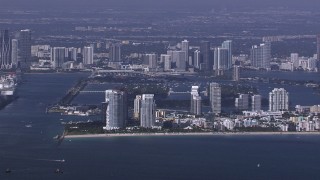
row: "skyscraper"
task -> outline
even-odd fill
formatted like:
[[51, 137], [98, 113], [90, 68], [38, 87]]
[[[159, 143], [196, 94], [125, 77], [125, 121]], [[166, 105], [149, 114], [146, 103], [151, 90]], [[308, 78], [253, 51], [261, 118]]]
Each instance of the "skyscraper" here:
[[261, 111], [261, 98], [262, 100], [261, 95], [254, 95], [250, 98], [252, 98], [252, 111], [256, 112]]
[[172, 58], [176, 63], [176, 70], [179, 71], [186, 71], [186, 60], [185, 55], [187, 54], [183, 51], [174, 51], [172, 52], [173, 56]]
[[188, 62], [189, 60], [189, 41], [185, 40], [181, 42], [181, 51], [184, 51], [185, 53], [185, 62]]
[[291, 56], [290, 61], [291, 59], [291, 63], [293, 63], [294, 68], [299, 68], [299, 54], [297, 53], [291, 53], [290, 58]]
[[140, 95], [136, 95], [136, 97], [134, 101], [134, 112], [133, 116], [135, 119], [139, 119], [140, 117], [141, 102], [142, 96]]
[[214, 69], [216, 73], [220, 70], [225, 71], [223, 70], [228, 70], [229, 53], [228, 49], [223, 48], [219, 47], [217, 48], [215, 48], [214, 55]]
[[121, 44], [119, 43], [114, 43], [110, 45], [109, 50], [109, 61], [112, 62], [121, 62]]
[[233, 80], [235, 81], [239, 81], [240, 79], [240, 66], [236, 66], [235, 64], [233, 71]]
[[90, 46], [86, 46], [88, 47], [84, 47], [83, 54], [83, 62], [85, 65], [89, 65], [93, 64], [93, 54], [94, 56], [93, 48]]
[[31, 64], [31, 30], [27, 29], [25, 30], [21, 30], [19, 36], [19, 43], [18, 41], [19, 49], [19, 60], [20, 68], [23, 69], [29, 69]]
[[263, 44], [260, 44], [260, 46], [253, 46], [251, 50], [251, 65], [254, 67], [258, 68], [269, 69], [270, 68], [271, 54], [271, 43], [269, 42], [267, 42]]
[[145, 57], [145, 64], [148, 65], [149, 68], [153, 69], [157, 68], [157, 55], [155, 54], [145, 54], [144, 59]]
[[114, 90], [106, 90], [105, 97], [105, 102], [107, 103], [106, 114], [106, 125], [104, 128], [105, 130], [109, 130], [125, 128], [127, 119], [127, 112], [128, 114], [127, 107], [127, 98], [125, 92]]
[[61, 68], [63, 63], [65, 62], [65, 47], [54, 47], [52, 48], [51, 49], [51, 59], [52, 67], [55, 68]]
[[11, 41], [8, 29], [0, 32], [0, 69], [11, 69], [12, 67], [11, 57], [12, 53], [11, 48]]
[[269, 111], [276, 111], [289, 110], [289, 94], [285, 89], [281, 88], [276, 88], [272, 90], [273, 91], [269, 93]]
[[211, 71], [213, 68], [213, 61], [211, 60], [210, 43], [211, 42], [206, 41], [202, 41], [200, 45], [201, 60], [203, 64], [203, 68], [201, 70], [207, 71]]
[[192, 86], [191, 91], [191, 103], [190, 112], [195, 115], [201, 115], [202, 113], [202, 99], [200, 95], [199, 94], [199, 86]]
[[198, 69], [200, 68], [201, 58], [201, 54], [199, 50], [195, 50], [194, 53], [194, 60], [193, 58], [194, 63], [194, 67]]
[[172, 55], [162, 54], [160, 58], [161, 60], [160, 61], [164, 63], [164, 71], [170, 71], [171, 69], [171, 62], [172, 60], [171, 56]]
[[228, 41], [224, 41], [222, 44], [222, 48], [225, 49], [229, 50], [228, 51], [228, 59], [226, 64], [226, 68], [227, 70], [232, 68], [232, 62], [233, 64], [232, 59], [232, 41], [230, 40], [226, 40]]
[[156, 116], [155, 111], [156, 106], [153, 94], [144, 94], [142, 95], [141, 104], [140, 115], [141, 127], [148, 128], [152, 128], [155, 124], [155, 120]]
[[221, 112], [221, 88], [219, 84], [217, 83], [210, 83], [209, 93], [210, 95], [210, 102], [212, 110], [213, 113], [216, 114], [220, 114]]
[[249, 95], [247, 94], [241, 94], [240, 93], [239, 98], [236, 98], [235, 103], [235, 107], [239, 110], [247, 110], [249, 107]]
[[72, 61], [77, 61], [77, 48], [71, 47], [72, 48], [68, 48], [68, 59]]
[[320, 34], [318, 34], [317, 37], [317, 60], [320, 61]]
[[16, 39], [12, 39], [11, 44], [12, 49], [11, 58], [12, 65], [13, 67], [17, 67], [18, 63], [18, 40]]

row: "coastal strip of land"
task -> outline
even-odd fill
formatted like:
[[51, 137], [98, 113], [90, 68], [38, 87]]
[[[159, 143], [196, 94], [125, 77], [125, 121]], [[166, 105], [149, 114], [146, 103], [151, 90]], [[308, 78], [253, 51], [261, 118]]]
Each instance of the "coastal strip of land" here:
[[122, 133], [116, 134], [118, 133], [112, 134], [93, 134], [73, 135], [66, 135], [65, 137], [66, 139], [83, 138], [98, 138], [119, 137], [129, 137], [150, 136], [223, 136], [244, 135], [320, 135], [320, 132], [228, 132], [224, 133], [210, 132], [199, 132], [197, 133], [130, 133]]

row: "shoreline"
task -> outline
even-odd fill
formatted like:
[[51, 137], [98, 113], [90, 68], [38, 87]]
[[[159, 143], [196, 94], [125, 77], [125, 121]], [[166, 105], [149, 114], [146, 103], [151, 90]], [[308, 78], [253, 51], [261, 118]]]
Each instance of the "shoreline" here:
[[66, 140], [67, 139], [86, 138], [101, 138], [120, 137], [140, 137], [161, 136], [233, 136], [250, 135], [254, 136], [259, 135], [320, 135], [320, 132], [233, 132], [222, 133], [212, 132], [199, 132], [197, 133], [137, 133], [127, 134], [123, 133], [119, 134], [93, 134], [73, 135], [65, 135]]

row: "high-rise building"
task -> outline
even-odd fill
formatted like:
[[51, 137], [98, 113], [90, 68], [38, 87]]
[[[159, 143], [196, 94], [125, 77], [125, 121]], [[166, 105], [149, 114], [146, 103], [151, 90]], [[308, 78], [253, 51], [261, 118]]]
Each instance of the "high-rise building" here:
[[252, 103], [252, 111], [256, 112], [261, 111], [261, 98], [262, 100], [261, 95], [254, 95], [251, 97]]
[[290, 58], [291, 62], [292, 63], [293, 63], [294, 68], [299, 68], [299, 54], [297, 53], [291, 53], [291, 60]]
[[84, 47], [83, 52], [83, 62], [85, 65], [89, 65], [93, 64], [93, 58], [94, 54], [93, 49], [91, 46], [86, 46], [88, 47]]
[[164, 71], [170, 71], [171, 69], [171, 64], [172, 60], [171, 55], [163, 54], [162, 54], [160, 58], [160, 61], [164, 63]]
[[149, 68], [153, 69], [157, 68], [157, 55], [155, 54], [146, 54], [144, 55], [145, 61], [144, 59], [146, 66], [147, 64]]
[[109, 130], [125, 128], [127, 119], [127, 112], [128, 114], [127, 107], [127, 100], [126, 93], [121, 91], [113, 90], [106, 90], [105, 99], [106, 104], [107, 102], [106, 115], [106, 125], [104, 128], [105, 130]]
[[141, 99], [141, 103], [140, 114], [141, 127], [148, 128], [152, 128], [155, 124], [155, 120], [156, 116], [155, 112], [156, 106], [153, 94], [143, 94]]
[[220, 114], [221, 112], [221, 88], [219, 84], [217, 83], [210, 83], [209, 93], [210, 97], [210, 102], [212, 110], [213, 113], [216, 114]]
[[16, 39], [12, 39], [11, 44], [12, 50], [11, 59], [12, 65], [13, 67], [17, 67], [18, 63], [18, 40]]
[[260, 46], [253, 46], [251, 50], [251, 65], [254, 67], [258, 68], [269, 69], [270, 68], [271, 54], [271, 43], [269, 42], [267, 42], [263, 44], [260, 44]]
[[55, 68], [61, 68], [63, 63], [65, 62], [65, 47], [53, 47], [51, 50], [51, 59], [52, 67]]
[[233, 80], [235, 81], [239, 81], [240, 79], [240, 66], [234, 66], [233, 73]]
[[189, 60], [189, 41], [185, 40], [181, 42], [181, 51], [184, 51], [185, 53], [185, 62], [188, 62]]
[[173, 53], [172, 59], [176, 62], [176, 70], [179, 71], [185, 71], [186, 69], [186, 60], [185, 55], [187, 54], [183, 51], [175, 51], [171, 52]]
[[216, 73], [222, 70], [222, 71], [227, 70], [228, 70], [229, 66], [228, 64], [229, 58], [229, 53], [228, 49], [223, 48], [219, 47], [217, 48], [215, 48], [214, 55], [214, 69]]
[[224, 41], [222, 44], [222, 48], [225, 49], [229, 50], [228, 51], [228, 59], [226, 65], [226, 69], [231, 69], [232, 67], [233, 62], [232, 61], [232, 41], [230, 40], [226, 40], [228, 41]]
[[320, 34], [318, 34], [317, 37], [317, 60], [320, 61]]
[[25, 30], [21, 30], [19, 36], [19, 43], [18, 41], [19, 49], [19, 54], [18, 59], [20, 66], [21, 69], [29, 69], [31, 64], [31, 43], [32, 45], [31, 38], [31, 30], [27, 29]]
[[275, 112], [276, 111], [289, 110], [289, 94], [285, 89], [281, 88], [276, 88], [272, 90], [273, 91], [269, 93], [269, 111]]
[[241, 94], [240, 93], [239, 98], [236, 98], [235, 103], [235, 107], [240, 110], [245, 110], [249, 109], [249, 95], [247, 94]]
[[140, 117], [141, 102], [142, 96], [140, 95], [136, 95], [136, 97], [134, 101], [134, 112], [133, 116], [135, 119], [139, 119]]
[[206, 41], [202, 41], [200, 45], [201, 61], [203, 64], [203, 69], [200, 70], [207, 71], [211, 71], [213, 68], [213, 60], [211, 58], [210, 46], [210, 42]]
[[121, 62], [121, 44], [119, 43], [113, 43], [115, 44], [111, 44], [109, 48], [109, 61], [112, 62]]
[[194, 53], [194, 57], [193, 55], [194, 59], [193, 57], [194, 66], [195, 68], [200, 69], [201, 59], [201, 54], [199, 50], [195, 50]]
[[71, 47], [72, 48], [68, 48], [68, 59], [72, 61], [77, 61], [77, 48]]
[[191, 91], [191, 103], [190, 112], [195, 115], [201, 115], [202, 113], [202, 99], [200, 95], [199, 94], [199, 86], [192, 86]]
[[11, 45], [11, 40], [8, 29], [0, 32], [0, 69], [11, 69], [12, 67], [11, 54], [12, 56]]

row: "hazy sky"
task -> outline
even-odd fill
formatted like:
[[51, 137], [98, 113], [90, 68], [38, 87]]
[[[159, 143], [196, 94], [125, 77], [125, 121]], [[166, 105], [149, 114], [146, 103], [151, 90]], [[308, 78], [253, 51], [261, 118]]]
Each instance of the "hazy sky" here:
[[320, 0], [0, 0], [1, 6], [0, 8], [9, 10], [13, 9], [39, 9], [37, 10], [46, 9], [64, 9], [69, 8], [73, 9], [106, 8], [116, 8], [121, 7], [137, 9], [165, 9], [167, 8], [171, 10], [178, 9], [215, 9], [222, 8], [233, 9], [254, 8], [277, 7], [285, 7], [302, 9], [309, 10], [313, 10], [320, 9]]

